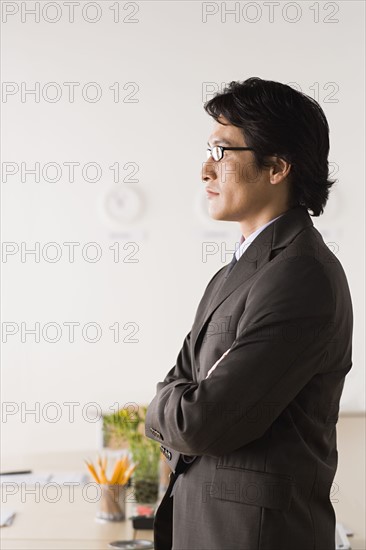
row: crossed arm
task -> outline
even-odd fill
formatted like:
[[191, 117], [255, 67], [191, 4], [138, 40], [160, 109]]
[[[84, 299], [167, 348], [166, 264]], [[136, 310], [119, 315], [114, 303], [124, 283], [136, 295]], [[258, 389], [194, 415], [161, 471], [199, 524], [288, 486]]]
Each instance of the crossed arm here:
[[291, 285], [285, 284], [280, 266], [268, 273], [260, 286], [252, 287], [241, 322], [236, 340], [210, 370], [206, 378], [199, 383], [192, 381], [190, 355], [190, 332], [186, 337], [176, 365], [168, 374], [164, 382], [158, 384], [157, 393], [148, 408], [146, 419], [146, 436], [151, 437], [148, 427], [152, 426], [158, 429], [164, 437], [164, 444], [184, 454], [218, 456], [232, 451], [260, 437], [298, 393], [323, 366], [327, 356], [327, 347], [331, 341], [334, 304], [330, 285], [321, 267], [315, 260], [299, 258], [295, 263], [286, 265], [287, 275], [286, 280], [292, 281]]

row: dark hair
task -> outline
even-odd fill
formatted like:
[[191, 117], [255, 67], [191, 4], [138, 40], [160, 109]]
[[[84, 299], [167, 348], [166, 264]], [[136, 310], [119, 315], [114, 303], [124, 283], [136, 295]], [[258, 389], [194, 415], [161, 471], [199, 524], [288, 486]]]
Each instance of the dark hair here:
[[260, 169], [271, 165], [264, 158], [269, 155], [277, 155], [292, 164], [289, 179], [291, 185], [294, 204], [300, 204], [311, 210], [314, 217], [323, 213], [328, 197], [330, 188], [337, 180], [328, 180], [329, 126], [323, 110], [315, 100], [285, 84], [253, 77], [241, 82], [232, 81], [224, 89], [222, 93], [218, 93], [203, 105], [206, 112], [217, 121], [220, 115], [224, 116], [231, 124], [242, 129], [247, 146], [253, 147], [256, 168]]

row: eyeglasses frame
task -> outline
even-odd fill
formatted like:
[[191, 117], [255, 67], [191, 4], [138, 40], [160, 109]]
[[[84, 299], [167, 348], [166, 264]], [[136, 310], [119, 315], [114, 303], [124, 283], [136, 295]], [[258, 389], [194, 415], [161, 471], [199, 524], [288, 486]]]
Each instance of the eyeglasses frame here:
[[249, 150], [254, 151], [254, 149], [250, 147], [226, 147], [218, 145], [213, 146], [216, 147], [220, 149], [222, 154], [221, 158], [218, 160], [214, 159], [211, 154], [213, 147], [212, 148], [208, 147], [205, 152], [210, 151], [210, 156], [215, 162], [219, 162], [223, 159], [225, 150]]

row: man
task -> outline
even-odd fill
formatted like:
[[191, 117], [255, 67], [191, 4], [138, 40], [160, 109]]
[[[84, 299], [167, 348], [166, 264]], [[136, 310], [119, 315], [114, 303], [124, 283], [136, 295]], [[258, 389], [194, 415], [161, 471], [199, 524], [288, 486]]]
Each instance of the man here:
[[321, 107], [309, 97], [281, 83], [252, 78], [243, 82], [234, 82], [204, 105], [206, 110], [216, 121], [208, 143], [208, 160], [203, 166], [202, 177], [207, 189], [209, 212], [213, 219], [238, 221], [242, 237], [232, 262], [219, 270], [210, 281], [199, 304], [191, 330], [186, 337], [175, 365], [157, 386], [156, 395], [148, 407], [145, 427], [147, 436], [159, 442], [171, 470], [169, 487], [157, 510], [154, 523], [155, 550], [335, 550], [335, 515], [329, 496], [337, 465], [336, 428], [340, 399], [346, 374], [351, 368], [353, 315], [350, 294], [343, 268], [314, 226], [308, 210], [315, 216], [322, 214], [333, 181], [328, 180], [329, 127]]

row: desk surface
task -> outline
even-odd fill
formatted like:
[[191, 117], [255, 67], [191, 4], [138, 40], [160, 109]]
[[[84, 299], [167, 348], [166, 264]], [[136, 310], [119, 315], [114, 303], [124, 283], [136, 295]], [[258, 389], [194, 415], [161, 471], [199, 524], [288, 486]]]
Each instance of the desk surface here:
[[[104, 550], [109, 548], [108, 543], [117, 540], [143, 539], [153, 541], [153, 530], [134, 530], [130, 518], [133, 514], [133, 498], [132, 489], [127, 493], [126, 512], [126, 520], [119, 522], [103, 522], [96, 520], [96, 516], [98, 495], [93, 484], [84, 487], [77, 485], [73, 489], [68, 485], [61, 484], [57, 486], [20, 487], [14, 495], [5, 494], [4, 490], [1, 491], [1, 508], [15, 510], [16, 515], [11, 526], [0, 528], [1, 550]], [[51, 453], [44, 455], [36, 455], [3, 461], [1, 471], [30, 468], [36, 473], [40, 471], [78, 471], [85, 473], [81, 467], [84, 456], [96, 456], [96, 451], [90, 452], [73, 452], [61, 454]]]
[[[92, 501], [95, 497], [95, 491], [93, 487], [89, 487], [90, 495], [83, 493], [82, 489], [78, 487], [72, 492], [69, 487], [56, 488], [49, 486], [46, 492], [42, 492], [42, 487], [34, 488], [32, 494], [29, 487], [27, 495], [20, 490], [19, 494], [9, 497], [5, 507], [16, 510], [16, 516], [12, 525], [1, 529], [1, 550], [41, 550], [45, 549], [100, 550], [108, 548], [108, 543], [115, 540], [139, 538], [147, 540], [153, 540], [153, 532], [149, 530], [133, 531], [131, 519], [121, 522], [100, 522], [95, 519], [97, 503]], [[127, 503], [126, 517], [132, 516], [132, 505]]]
[[[52, 499], [59, 496], [49, 488], [46, 495], [40, 495], [39, 503], [35, 502], [36, 495], [28, 494], [25, 500], [20, 492], [8, 498], [6, 505], [2, 497], [1, 506], [16, 510], [16, 516], [12, 525], [0, 529], [2, 550], [99, 550], [108, 548], [108, 543], [115, 540], [138, 538], [153, 541], [153, 532], [149, 530], [133, 531], [131, 520], [115, 523], [100, 523], [95, 520], [97, 503], [91, 502], [93, 495], [84, 498], [81, 487], [75, 489], [74, 502], [70, 502], [69, 488], [61, 492], [61, 496], [53, 503]], [[364, 497], [365, 477], [365, 416], [341, 416], [337, 425], [339, 460], [332, 499], [338, 521], [354, 531], [354, 537], [349, 538], [353, 550], [365, 550], [365, 501]], [[37, 470], [65, 470], [74, 471], [81, 467], [83, 456], [96, 456], [94, 452], [52, 453], [16, 458], [2, 462], [1, 470], [31, 468]], [[127, 502], [126, 513], [127, 518], [133, 514], [133, 502]]]

